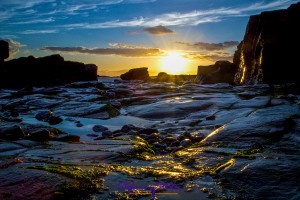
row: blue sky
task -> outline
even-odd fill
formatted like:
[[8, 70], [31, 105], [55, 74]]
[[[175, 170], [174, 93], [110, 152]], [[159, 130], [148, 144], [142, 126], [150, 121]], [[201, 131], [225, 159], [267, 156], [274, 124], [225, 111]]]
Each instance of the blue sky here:
[[242, 40], [249, 16], [264, 11], [287, 8], [291, 4], [299, 0], [79, 0], [0, 0], [0, 38], [10, 41], [11, 58], [32, 55], [36, 57], [59, 53], [64, 56], [66, 60], [73, 60], [88, 63], [94, 63], [99, 65], [99, 75], [118, 75], [132, 67], [148, 67], [151, 74], [155, 76], [160, 70], [160, 62], [172, 51], [179, 52], [182, 57], [188, 60], [185, 69], [185, 73], [190, 74], [196, 73], [198, 65], [212, 64], [217, 60], [230, 60], [238, 42]]

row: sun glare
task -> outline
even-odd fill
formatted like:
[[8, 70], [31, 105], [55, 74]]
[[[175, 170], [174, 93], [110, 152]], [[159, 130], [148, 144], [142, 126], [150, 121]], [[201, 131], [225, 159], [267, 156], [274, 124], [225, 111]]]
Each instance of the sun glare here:
[[161, 69], [165, 72], [169, 74], [179, 74], [184, 72], [187, 64], [188, 60], [182, 56], [183, 55], [177, 52], [168, 52], [168, 55], [163, 58], [162, 57], [161, 65]]

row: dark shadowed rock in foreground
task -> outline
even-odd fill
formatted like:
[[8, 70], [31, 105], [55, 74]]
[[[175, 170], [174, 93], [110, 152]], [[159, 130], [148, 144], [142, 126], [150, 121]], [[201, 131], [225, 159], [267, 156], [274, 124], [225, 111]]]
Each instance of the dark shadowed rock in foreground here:
[[133, 68], [135, 69], [131, 69], [127, 72], [121, 75], [120, 78], [124, 80], [148, 80], [150, 79], [148, 71], [148, 68]]
[[250, 17], [244, 38], [234, 56], [234, 63], [239, 66], [239, 68], [235, 78], [235, 83], [240, 84], [271, 83], [289, 83], [293, 82], [298, 83], [300, 82], [298, 70], [299, 66], [299, 60], [300, 32], [299, 26], [300, 22], [300, 2], [292, 5], [287, 9], [267, 12], [264, 12], [259, 15], [255, 15]]
[[92, 64], [86, 65], [80, 62], [64, 61], [64, 58], [59, 55], [52, 55], [47, 57], [35, 58], [32, 56], [16, 59], [2, 63], [0, 67], [0, 87], [7, 87], [18, 88], [28, 86], [49, 86], [60, 85], [73, 82], [80, 81], [86, 81], [97, 80], [97, 66]]
[[0, 62], [2, 62], [9, 57], [9, 46], [8, 42], [4, 41], [5, 40], [0, 40]]
[[237, 70], [237, 66], [234, 64], [228, 61], [217, 61], [214, 65], [204, 66], [198, 66], [198, 71], [197, 76], [198, 81], [199, 81], [205, 84], [220, 83], [233, 83], [234, 81], [234, 76]]

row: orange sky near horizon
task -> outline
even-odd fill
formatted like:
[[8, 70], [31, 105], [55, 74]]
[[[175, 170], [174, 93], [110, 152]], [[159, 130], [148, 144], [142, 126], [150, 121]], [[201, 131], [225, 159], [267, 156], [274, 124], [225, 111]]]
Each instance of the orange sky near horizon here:
[[[169, 74], [176, 74], [197, 75], [198, 65], [210, 65], [216, 62], [215, 61], [203, 59], [196, 59], [184, 58], [184, 53], [177, 53], [178, 55], [174, 57], [167, 55], [163, 56], [143, 57], [132, 57], [110, 56], [99, 56], [74, 54], [64, 53], [60, 53], [66, 60], [70, 60], [75, 61], [82, 62], [86, 64], [96, 64], [98, 67], [98, 75], [103, 76], [119, 76], [124, 73], [133, 68], [147, 67], [150, 76], [156, 76], [160, 72], [165, 72]], [[172, 62], [174, 62], [174, 67], [172, 63]], [[179, 60], [179, 66], [178, 63], [178, 58]], [[181, 70], [177, 68], [182, 68]], [[170, 52], [173, 53], [173, 51]]]

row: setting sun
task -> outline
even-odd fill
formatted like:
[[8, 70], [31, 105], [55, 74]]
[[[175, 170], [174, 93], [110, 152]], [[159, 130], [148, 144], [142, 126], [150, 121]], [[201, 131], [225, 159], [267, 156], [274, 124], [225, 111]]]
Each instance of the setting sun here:
[[161, 69], [165, 72], [171, 74], [177, 74], [182, 73], [184, 72], [187, 65], [188, 60], [181, 55], [180, 53], [176, 52], [168, 52], [168, 55], [163, 58], [162, 57], [161, 65]]

